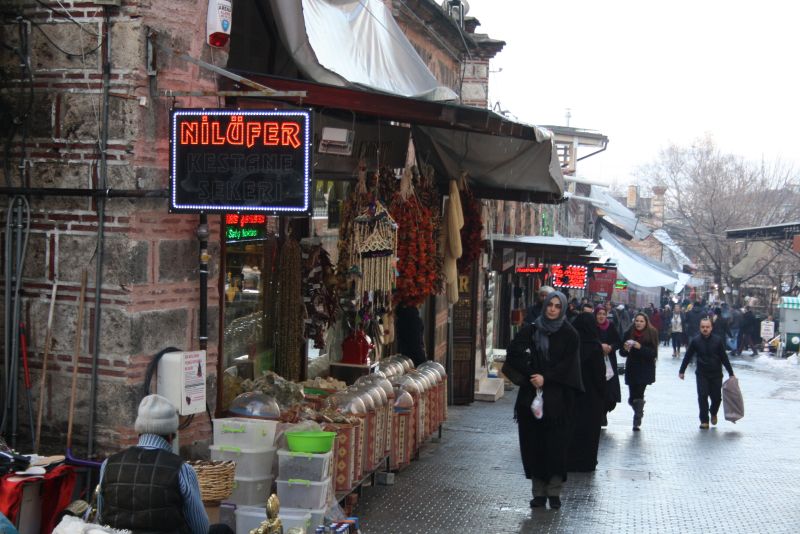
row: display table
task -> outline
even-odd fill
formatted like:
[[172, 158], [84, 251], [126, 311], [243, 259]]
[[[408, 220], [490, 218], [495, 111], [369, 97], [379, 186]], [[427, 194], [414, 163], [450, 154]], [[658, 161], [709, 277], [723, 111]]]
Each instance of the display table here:
[[353, 384], [359, 377], [373, 373], [377, 368], [378, 362], [367, 365], [348, 364], [339, 362], [332, 362], [330, 365], [330, 376], [344, 382], [349, 385]]
[[[40, 533], [45, 534], [50, 533], [54, 528], [58, 514], [66, 508], [71, 502], [77, 474], [71, 466], [61, 465], [52, 469], [42, 476], [30, 477], [22, 477], [12, 474], [4, 476], [0, 482], [0, 511], [13, 523], [18, 526], [19, 533], [30, 532], [25, 524], [20, 524], [20, 519], [24, 523], [28, 515], [27, 506], [40, 507]], [[24, 496], [36, 496], [35, 502], [26, 502], [23, 507]], [[38, 486], [38, 488], [30, 488], [26, 492], [26, 487], [32, 485]]]

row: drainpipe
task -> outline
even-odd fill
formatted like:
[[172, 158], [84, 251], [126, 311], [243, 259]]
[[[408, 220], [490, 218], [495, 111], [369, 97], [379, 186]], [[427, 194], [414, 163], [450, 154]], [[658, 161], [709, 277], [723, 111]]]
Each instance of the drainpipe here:
[[[93, 335], [93, 349], [90, 390], [89, 421], [87, 451], [87, 457], [92, 459], [94, 452], [95, 422], [95, 415], [97, 400], [98, 365], [100, 346], [101, 310], [101, 300], [103, 277], [104, 249], [104, 239], [105, 197], [101, 196], [97, 198], [98, 225], [96, 259]], [[104, 7], [104, 22], [103, 39], [105, 43], [105, 59], [103, 65], [103, 94], [102, 122], [99, 142], [100, 162], [98, 177], [98, 184], [100, 189], [105, 189], [107, 185], [107, 148], [109, 132], [109, 102], [111, 59], [110, 19], [107, 8]]]

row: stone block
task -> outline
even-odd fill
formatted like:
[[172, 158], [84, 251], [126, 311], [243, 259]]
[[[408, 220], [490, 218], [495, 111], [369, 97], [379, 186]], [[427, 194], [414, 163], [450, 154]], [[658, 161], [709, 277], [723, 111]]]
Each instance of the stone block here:
[[[51, 354], [61, 353], [74, 354], [75, 333], [77, 324], [77, 302], [68, 303], [56, 302], [52, 327]], [[30, 328], [34, 329], [36, 333], [30, 340], [30, 348], [38, 352], [42, 352], [44, 348], [50, 303], [49, 297], [29, 301], [29, 314]], [[87, 343], [89, 328], [87, 307], [84, 303], [84, 319], [81, 348], [84, 355], [88, 347]], [[92, 299], [87, 298], [87, 302]]]
[[[113, 285], [128, 286], [147, 281], [147, 262], [149, 248], [147, 242], [133, 241], [124, 236], [106, 234], [106, 240], [104, 246], [104, 266], [103, 281], [104, 285]], [[60, 279], [76, 281], [80, 280], [81, 272], [85, 267], [88, 271], [90, 284], [94, 282], [97, 236], [60, 235], [59, 239], [57, 264]]]
[[136, 212], [160, 212], [166, 215], [168, 211], [166, 198], [112, 198], [106, 200], [106, 216], [125, 216], [130, 215]]
[[91, 186], [91, 176], [92, 170], [89, 164], [50, 162], [35, 162], [32, 166], [30, 175], [31, 183], [31, 187], [39, 187], [46, 188], [50, 187], [69, 188], [85, 188]]
[[139, 167], [135, 168], [135, 180], [136, 188], [143, 189], [163, 189], [168, 187], [169, 179], [167, 168]]
[[177, 282], [189, 280], [198, 280], [198, 268], [199, 244], [197, 240], [164, 240], [159, 243], [159, 282]]
[[111, 41], [113, 44], [111, 52], [111, 63], [115, 70], [133, 70], [144, 67], [146, 55], [146, 42], [142, 25], [141, 19], [134, 19], [130, 20], [116, 20], [111, 28]]
[[140, 119], [140, 112], [141, 108], [137, 101], [125, 98], [116, 98], [112, 97], [109, 101], [109, 114], [110, 118], [109, 127], [109, 137], [110, 141], [121, 141], [126, 142], [132, 140], [137, 136]]
[[133, 166], [127, 163], [120, 164], [109, 164], [107, 167], [107, 179], [106, 184], [108, 188], [117, 189], [136, 189], [136, 181], [135, 170]]
[[[100, 42], [100, 30], [99, 23], [89, 22], [82, 23], [83, 27], [98, 35], [91, 35], [70, 21], [62, 21], [60, 18], [58, 22], [40, 24], [39, 31], [34, 31], [31, 35], [32, 64], [34, 71], [51, 70], [82, 69], [100, 70], [100, 49], [93, 50]], [[51, 41], [58, 43], [63, 50], [75, 55], [67, 56], [53, 46], [43, 34], [47, 35]], [[86, 53], [81, 55], [81, 51]]]
[[486, 100], [488, 95], [487, 86], [485, 83], [464, 83], [462, 89], [462, 100]]
[[170, 345], [185, 350], [188, 337], [189, 321], [189, 311], [184, 309], [144, 312], [135, 314], [132, 319], [132, 353], [139, 353], [153, 354]]
[[104, 254], [105, 258], [104, 284], [117, 284], [125, 286], [147, 282], [149, 244], [144, 241], [134, 241], [123, 235], [107, 235]]
[[[101, 103], [101, 94], [74, 94], [70, 93], [61, 96], [60, 113], [59, 121], [60, 127], [56, 136], [68, 140], [85, 141], [97, 141], [100, 127]], [[116, 120], [112, 114], [112, 124]]]
[[132, 354], [132, 320], [130, 314], [123, 310], [104, 305], [101, 310], [101, 326], [99, 339], [100, 351], [100, 355], [128, 355]]
[[208, 343], [209, 345], [216, 344], [219, 339], [219, 317], [220, 309], [216, 306], [209, 306], [207, 312], [207, 321]]
[[30, 115], [29, 132], [30, 137], [51, 139], [54, 133], [53, 128], [54, 100], [53, 95], [40, 91], [34, 92], [34, 99]]
[[26, 253], [23, 270], [23, 278], [26, 280], [40, 280], [47, 278], [47, 256], [48, 240], [46, 234], [35, 232], [29, 233]]
[[141, 385], [129, 385], [119, 381], [113, 381], [101, 376], [98, 382], [97, 392], [96, 415], [95, 420], [97, 424], [98, 430], [102, 427], [109, 429], [124, 427], [133, 429], [142, 393]]

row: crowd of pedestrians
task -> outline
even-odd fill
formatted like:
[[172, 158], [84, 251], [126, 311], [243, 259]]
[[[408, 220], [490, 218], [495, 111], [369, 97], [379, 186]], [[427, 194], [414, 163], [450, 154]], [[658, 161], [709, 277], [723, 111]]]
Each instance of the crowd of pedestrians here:
[[520, 387], [513, 412], [518, 425], [520, 449], [526, 477], [532, 480], [532, 507], [561, 508], [561, 490], [569, 472], [588, 472], [596, 469], [601, 428], [607, 425], [607, 416], [622, 400], [619, 359], [624, 362], [624, 382], [627, 387], [627, 402], [633, 411], [632, 430], [638, 432], [643, 424], [646, 388], [656, 381], [656, 363], [659, 345], [672, 346], [672, 358], [681, 358], [681, 347], [686, 347], [678, 376], [682, 380], [689, 364], [695, 361], [700, 429], [716, 424], [721, 401], [722, 369], [735, 376], [727, 353], [740, 354], [743, 348], [758, 352], [759, 322], [749, 308], [735, 309], [725, 305], [710, 309], [701, 302], [689, 303], [685, 308], [679, 303], [659, 309], [653, 305], [633, 313], [623, 304], [570, 301], [562, 293], [544, 285], [537, 294], [537, 301], [527, 312], [525, 324], [510, 343], [503, 368], [506, 377]]

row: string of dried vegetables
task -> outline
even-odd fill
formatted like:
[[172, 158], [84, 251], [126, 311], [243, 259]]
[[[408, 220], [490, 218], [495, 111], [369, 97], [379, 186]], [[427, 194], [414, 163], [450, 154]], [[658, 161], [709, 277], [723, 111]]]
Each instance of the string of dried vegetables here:
[[458, 286], [458, 275], [457, 260], [462, 255], [461, 232], [464, 222], [459, 191], [455, 180], [450, 180], [449, 196], [446, 203], [445, 212], [446, 229], [443, 241], [444, 245], [444, 268], [446, 284], [446, 293], [449, 304], [454, 304], [459, 301]]
[[[415, 189], [417, 197], [421, 205], [428, 207], [433, 230], [433, 242], [438, 244], [440, 239], [443, 235], [442, 226], [442, 202], [440, 193], [434, 183], [434, 172], [432, 166], [424, 166], [422, 173], [415, 173], [416, 182]], [[444, 248], [437, 245], [434, 249], [432, 268], [436, 276], [433, 288], [433, 294], [440, 294], [444, 292], [445, 288], [444, 263]]]
[[420, 203], [414, 191], [411, 170], [406, 169], [401, 180], [399, 192], [395, 193], [390, 209], [391, 213], [398, 225], [397, 269], [398, 274], [393, 302], [407, 306], [416, 306], [422, 304], [426, 298], [435, 292], [437, 278], [436, 259], [436, 243], [434, 237], [434, 222], [430, 209]]
[[303, 359], [302, 351], [304, 343], [303, 338], [303, 324], [304, 308], [302, 300], [302, 270], [301, 251], [299, 243], [288, 235], [280, 252], [278, 275], [278, 302], [275, 371], [285, 379], [295, 381], [300, 379]]

